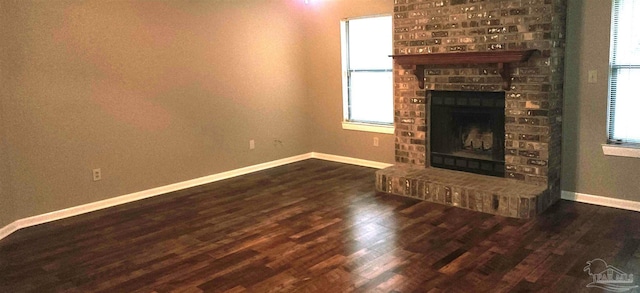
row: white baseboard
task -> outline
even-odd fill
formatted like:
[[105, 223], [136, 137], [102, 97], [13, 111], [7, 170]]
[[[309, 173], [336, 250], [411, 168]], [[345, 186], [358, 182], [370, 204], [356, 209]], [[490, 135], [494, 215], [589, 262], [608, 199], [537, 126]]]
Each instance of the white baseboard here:
[[318, 153], [312, 152], [311, 154], [312, 158], [322, 159], [323, 160], [343, 163], [361, 166], [373, 168], [381, 169], [392, 166], [393, 164], [379, 162], [367, 160], [348, 157]]
[[95, 211], [152, 197], [163, 194], [201, 185], [218, 181], [255, 172], [312, 158], [312, 153], [309, 153], [300, 155], [255, 165], [193, 179], [129, 194], [119, 196], [95, 202], [72, 207], [65, 209], [21, 219], [17, 220], [10, 224], [0, 229], [0, 239], [1, 239], [20, 229], [61, 219]]
[[255, 165], [185, 181], [150, 189], [77, 206], [17, 220], [4, 227], [0, 228], [0, 239], [4, 238], [17, 230], [28, 227], [74, 216], [132, 202], [180, 190], [226, 179], [268, 169], [312, 158], [325, 160], [381, 169], [393, 165], [379, 162], [313, 152], [312, 152], [300, 155]]
[[15, 221], [1, 228], [0, 229], [0, 240], [6, 237], [12, 233], [20, 229], [15, 223], [19, 221]]
[[[152, 197], [184, 189], [252, 173], [312, 158], [361, 166], [380, 169], [394, 165], [391, 164], [342, 156], [313, 152], [255, 165], [220, 173], [146, 190], [103, 200], [43, 214], [17, 220], [0, 229], [0, 240], [20, 229], [95, 211]], [[566, 191], [562, 191], [561, 198], [567, 200], [635, 211], [640, 211], [640, 202], [612, 198]]]
[[635, 211], [640, 211], [640, 202], [633, 201], [613, 198], [600, 196], [581, 193], [566, 191], [561, 191], [561, 198], [567, 200], [583, 203], [598, 205], [608, 207], [628, 210]]

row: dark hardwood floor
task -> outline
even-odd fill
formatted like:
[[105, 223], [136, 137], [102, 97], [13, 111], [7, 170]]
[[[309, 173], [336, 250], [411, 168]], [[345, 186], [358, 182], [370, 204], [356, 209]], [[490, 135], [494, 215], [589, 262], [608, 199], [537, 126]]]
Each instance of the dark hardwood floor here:
[[588, 261], [599, 258], [627, 273], [640, 275], [640, 213], [571, 202], [561, 201], [537, 219], [528, 221], [490, 215], [374, 192], [374, 169], [317, 160], [307, 160], [296, 163], [96, 212], [21, 230], [0, 241], [0, 292], [323, 292], [503, 292], [507, 291], [588, 292], [604, 292], [600, 289], [585, 287], [592, 279], [583, 269]]

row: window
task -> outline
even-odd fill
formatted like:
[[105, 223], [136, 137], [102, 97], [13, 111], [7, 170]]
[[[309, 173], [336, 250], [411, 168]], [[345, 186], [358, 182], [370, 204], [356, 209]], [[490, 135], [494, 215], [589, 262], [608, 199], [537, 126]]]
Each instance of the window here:
[[640, 108], [640, 93], [637, 89], [637, 85], [640, 81], [640, 1], [630, 0], [614, 0], [611, 41], [612, 45], [610, 68], [609, 132], [609, 143], [640, 144], [640, 117], [637, 113]]
[[392, 54], [392, 20], [391, 16], [370, 17], [344, 20], [341, 24], [342, 32], [342, 48], [344, 121], [348, 123], [352, 122], [385, 126], [393, 126], [393, 85], [392, 58], [388, 56]]

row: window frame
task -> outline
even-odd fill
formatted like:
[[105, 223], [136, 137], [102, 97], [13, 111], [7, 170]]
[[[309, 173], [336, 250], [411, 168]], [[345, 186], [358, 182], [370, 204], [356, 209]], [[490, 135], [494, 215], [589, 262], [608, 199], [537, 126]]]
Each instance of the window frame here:
[[[376, 14], [374, 15], [370, 15], [345, 18], [340, 21], [341, 50], [342, 93], [343, 111], [342, 128], [346, 130], [352, 130], [370, 132], [392, 134], [394, 133], [394, 122], [387, 123], [371, 121], [365, 121], [349, 120], [351, 107], [350, 106], [350, 75], [351, 71], [349, 68], [349, 47], [348, 43], [349, 39], [348, 32], [348, 22], [352, 20], [381, 17], [391, 17], [392, 22], [393, 20], [392, 14]], [[393, 72], [393, 64], [388, 71]], [[370, 70], [373, 71], [382, 71], [387, 72], [387, 70]], [[393, 100], [393, 95], [389, 98]], [[392, 81], [392, 88], [393, 86], [393, 79]]]
[[618, 42], [618, 26], [619, 22], [618, 17], [618, 4], [620, 0], [612, 0], [611, 18], [610, 45], [608, 90], [607, 111], [607, 142], [602, 144], [603, 154], [610, 156], [633, 157], [640, 158], [640, 143], [633, 141], [627, 141], [614, 137], [615, 109], [616, 99], [618, 99], [616, 90], [618, 86], [618, 75], [617, 71], [627, 69], [640, 70], [640, 65], [636, 64], [624, 64], [616, 62], [616, 57]]

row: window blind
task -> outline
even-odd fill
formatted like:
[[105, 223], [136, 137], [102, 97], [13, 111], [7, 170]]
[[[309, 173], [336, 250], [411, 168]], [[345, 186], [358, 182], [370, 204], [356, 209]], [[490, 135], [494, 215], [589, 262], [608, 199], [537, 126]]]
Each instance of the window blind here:
[[640, 105], [640, 94], [637, 86], [640, 82], [640, 1], [630, 0], [614, 0], [612, 15], [611, 48], [610, 69], [608, 130], [610, 143], [640, 143]]

